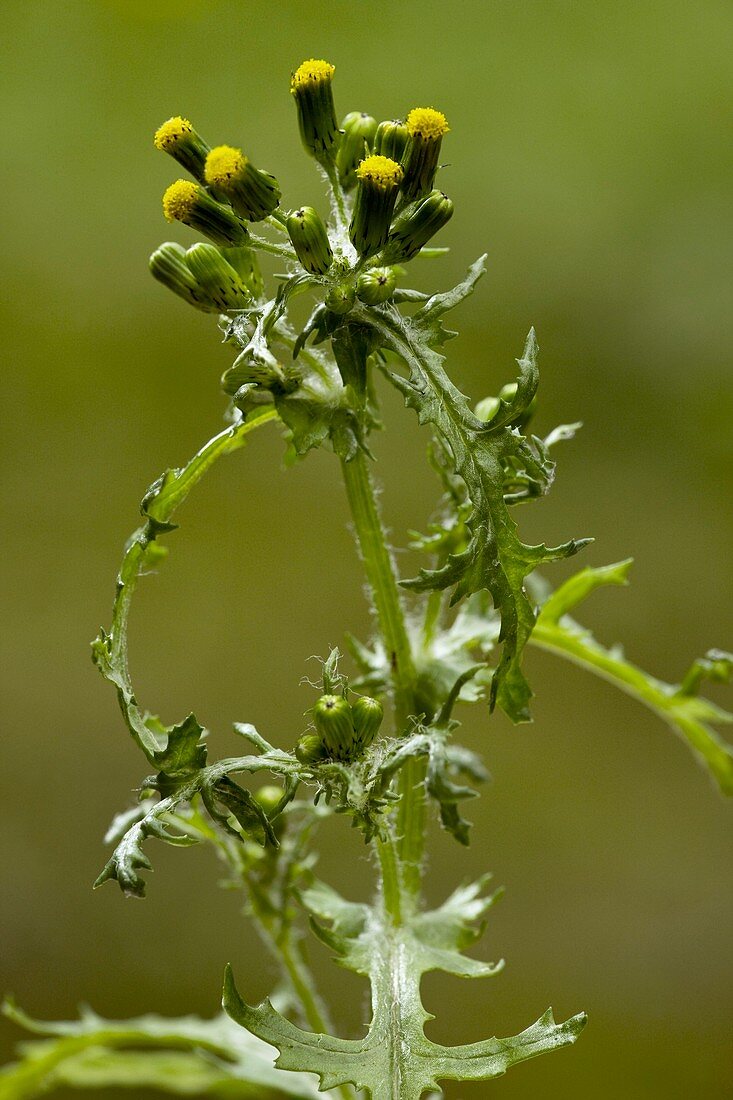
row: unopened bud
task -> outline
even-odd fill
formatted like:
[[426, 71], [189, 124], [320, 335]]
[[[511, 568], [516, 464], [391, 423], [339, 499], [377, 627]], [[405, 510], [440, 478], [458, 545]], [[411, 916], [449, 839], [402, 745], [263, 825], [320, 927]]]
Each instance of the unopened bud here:
[[275, 810], [282, 800], [283, 792], [281, 788], [274, 785], [266, 785], [258, 790], [254, 796], [260, 806], [268, 816]]
[[415, 108], [407, 115], [406, 124], [410, 139], [403, 161], [405, 172], [403, 192], [407, 199], [414, 199], [428, 192], [432, 189], [437, 170], [442, 138], [449, 129], [445, 115], [432, 108]]
[[294, 752], [297, 759], [302, 763], [308, 765], [318, 763], [327, 758], [328, 754], [321, 737], [316, 734], [304, 734], [297, 741], [294, 748]]
[[430, 194], [402, 209], [393, 222], [385, 251], [385, 259], [395, 263], [413, 258], [420, 250], [452, 217], [454, 208], [452, 202], [442, 191], [434, 190]]
[[[532, 418], [536, 410], [537, 404], [537, 396], [536, 392], [531, 401], [526, 407], [512, 422], [512, 426], [517, 428], [521, 431], [525, 428]], [[515, 400], [518, 386], [516, 382], [511, 382], [502, 387], [498, 396], [505, 402], [511, 402]]]
[[249, 221], [260, 221], [269, 215], [278, 206], [281, 196], [277, 180], [272, 175], [259, 169], [238, 149], [223, 144], [211, 150], [207, 157], [205, 167], [206, 182], [226, 196], [235, 211]]
[[[515, 400], [518, 386], [516, 382], [511, 382], [503, 386], [497, 397], [487, 397], [480, 401], [475, 408], [476, 417], [488, 423], [498, 414], [502, 403], [509, 404]], [[530, 421], [536, 409], [537, 403], [536, 393], [527, 407], [511, 422], [511, 426], [522, 430]]]
[[374, 152], [389, 158], [397, 162], [401, 162], [410, 138], [409, 132], [403, 120], [388, 120], [380, 123], [377, 129], [374, 141]]
[[340, 182], [345, 190], [351, 190], [356, 184], [356, 169], [359, 163], [370, 154], [377, 126], [376, 120], [367, 114], [360, 112], [351, 112], [343, 119], [341, 128], [343, 132], [337, 154], [337, 165]]
[[355, 738], [350, 705], [342, 695], [323, 695], [318, 701], [312, 711], [316, 728], [330, 754], [338, 758], [347, 759], [353, 754]]
[[165, 242], [151, 256], [149, 262], [150, 271], [156, 279], [190, 304], [202, 310], [209, 312], [218, 311], [204, 296], [186, 261], [186, 253], [183, 247], [173, 242]]
[[348, 313], [352, 308], [355, 302], [355, 290], [353, 284], [349, 283], [343, 283], [330, 288], [325, 298], [324, 303], [327, 309], [336, 314], [341, 315]]
[[254, 298], [260, 297], [264, 288], [264, 282], [258, 259], [255, 253], [251, 248], [243, 246], [222, 248], [222, 254], [225, 258], [238, 273]]
[[494, 396], [488, 396], [477, 403], [475, 407], [475, 415], [480, 420], [488, 423], [493, 419], [500, 407], [501, 402], [499, 398]]
[[324, 223], [315, 209], [307, 205], [293, 212], [288, 218], [286, 224], [289, 235], [299, 260], [305, 269], [312, 274], [324, 276], [332, 264], [333, 255]]
[[199, 182], [204, 183], [204, 167], [209, 147], [194, 128], [189, 120], [178, 115], [164, 122], [154, 135], [154, 143], [156, 148], [169, 154]]
[[379, 304], [389, 299], [394, 292], [396, 284], [396, 277], [393, 267], [376, 267], [363, 272], [357, 280], [356, 291], [357, 297], [366, 304], [373, 305]]
[[271, 356], [266, 359], [259, 357], [249, 348], [245, 348], [230, 367], [223, 374], [221, 380], [222, 388], [226, 394], [236, 398], [239, 390], [244, 386], [250, 387], [255, 386], [261, 389], [280, 394], [292, 393], [298, 386], [300, 381], [300, 374], [297, 368], [291, 365], [283, 366]]
[[332, 88], [332, 82], [335, 66], [324, 60], [310, 59], [303, 62], [292, 75], [290, 89], [295, 100], [301, 137], [304, 147], [310, 155], [319, 158], [330, 153], [336, 141], [338, 134]]
[[357, 186], [352, 218], [349, 228], [349, 237], [360, 255], [368, 256], [380, 250], [387, 241], [392, 215], [404, 172], [397, 162], [380, 155], [372, 155], [361, 162], [356, 170]]
[[171, 222], [179, 221], [200, 232], [216, 244], [225, 245], [238, 245], [246, 243], [248, 236], [246, 225], [232, 210], [216, 201], [198, 185], [186, 180], [178, 180], [167, 189], [163, 197], [163, 209], [166, 219]]
[[367, 696], [360, 696], [351, 707], [353, 724], [357, 742], [357, 747], [362, 750], [369, 746], [377, 735], [383, 719], [383, 706], [377, 699]]
[[239, 274], [227, 261], [215, 246], [205, 243], [197, 243], [186, 252], [186, 261], [191, 272], [209, 301], [222, 312], [243, 309], [252, 306], [252, 299], [249, 291]]

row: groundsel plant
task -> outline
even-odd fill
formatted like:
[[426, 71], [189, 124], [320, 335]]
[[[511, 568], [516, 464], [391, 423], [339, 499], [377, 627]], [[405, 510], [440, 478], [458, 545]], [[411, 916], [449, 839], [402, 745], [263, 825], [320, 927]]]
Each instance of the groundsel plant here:
[[[732, 718], [698, 694], [704, 679], [727, 680], [733, 658], [717, 650], [694, 662], [681, 684], [663, 684], [599, 642], [574, 619], [577, 607], [601, 585], [626, 585], [630, 561], [582, 569], [553, 591], [544, 568], [579, 551], [589, 540], [576, 538], [552, 547], [522, 543], [514, 517], [516, 506], [546, 494], [553, 482], [555, 447], [573, 436], [577, 425], [561, 425], [543, 439], [530, 431], [538, 382], [536, 340], [530, 330], [514, 377], [473, 407], [445, 368], [446, 316], [472, 294], [485, 268], [481, 256], [458, 286], [427, 295], [409, 287], [409, 264], [443, 252], [431, 243], [454, 212], [450, 198], [435, 185], [449, 123], [434, 107], [413, 107], [403, 118], [379, 122], [356, 110], [337, 123], [332, 90], [334, 66], [323, 60], [305, 60], [290, 82], [303, 146], [317, 168], [312, 202], [328, 194], [328, 207], [283, 207], [279, 182], [234, 146], [210, 147], [187, 118], [171, 118], [155, 134], [155, 144], [186, 172], [163, 195], [164, 214], [205, 238], [189, 247], [164, 242], [149, 259], [152, 276], [194, 308], [214, 316], [234, 359], [220, 381], [229, 403], [227, 424], [182, 468], [167, 470], [142, 499], [143, 522], [126, 543], [110, 627], [92, 644], [95, 664], [116, 691], [125, 724], [148, 766], [138, 803], [116, 816], [107, 837], [114, 849], [96, 884], [114, 881], [127, 896], [143, 897], [152, 839], [175, 845], [209, 844], [246, 896], [249, 915], [280, 969], [273, 998], [252, 1006], [246, 999], [247, 974], [225, 973], [222, 1014], [214, 1019], [144, 1017], [115, 1023], [88, 1013], [73, 1023], [39, 1024], [8, 1004], [8, 1015], [38, 1035], [0, 1079], [0, 1097], [28, 1097], [57, 1088], [150, 1087], [180, 1095], [272, 1098], [365, 1095], [375, 1100], [413, 1100], [440, 1093], [440, 1082], [490, 1080], [525, 1060], [576, 1042], [587, 1020], [582, 1012], [558, 1024], [549, 1008], [520, 1033], [449, 1048], [426, 1038], [421, 976], [436, 969], [464, 978], [491, 978], [501, 969], [464, 953], [479, 937], [497, 893], [487, 893], [488, 878], [457, 886], [435, 910], [421, 902], [426, 824], [433, 812], [459, 845], [469, 844], [469, 826], [462, 809], [486, 775], [484, 762], [457, 742], [457, 704], [482, 704], [487, 718], [498, 706], [514, 723], [528, 721], [531, 690], [521, 666], [524, 649], [532, 644], [596, 673], [656, 712], [686, 742], [726, 795], [733, 793], [733, 754], [712, 728]], [[339, 464], [374, 613], [374, 638], [345, 640], [354, 672], [348, 680], [339, 650], [325, 652], [306, 721], [293, 715], [293, 743], [276, 747], [246, 721], [234, 724], [245, 754], [210, 762], [205, 731], [192, 714], [167, 727], [139, 705], [127, 666], [128, 618], [138, 581], [161, 564], [175, 515], [213, 464], [271, 425], [283, 433], [291, 462], [325, 447]], [[411, 545], [426, 556], [418, 577], [400, 578], [380, 520], [371, 471], [372, 434], [381, 429], [378, 390], [384, 385], [396, 387], [424, 430], [442, 494], [433, 519]], [[314, 847], [319, 821], [334, 813], [359, 830], [372, 853], [376, 881], [372, 904], [356, 903], [316, 876]], [[369, 979], [372, 1020], [362, 1038], [342, 1038], [307, 963], [307, 936], [320, 938], [343, 966]], [[306, 293], [313, 308], [304, 326], [292, 320], [291, 302]], [[267, 288], [260, 267], [260, 255], [275, 256], [279, 272]]]

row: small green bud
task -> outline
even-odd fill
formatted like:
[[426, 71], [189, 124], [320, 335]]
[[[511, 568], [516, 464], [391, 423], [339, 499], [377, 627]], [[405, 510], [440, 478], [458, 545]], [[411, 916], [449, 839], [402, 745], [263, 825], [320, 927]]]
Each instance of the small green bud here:
[[[269, 820], [283, 798], [283, 789], [274, 785], [266, 785], [258, 790], [253, 796]], [[286, 816], [281, 812], [270, 825], [278, 840], [282, 839], [286, 826]]]
[[288, 218], [286, 224], [290, 238], [299, 260], [307, 271], [315, 275], [325, 275], [332, 263], [333, 255], [325, 225], [315, 209], [307, 205], [293, 212]]
[[284, 367], [274, 359], [267, 361], [254, 355], [249, 349], [244, 349], [232, 365], [224, 373], [221, 378], [222, 389], [228, 395], [234, 397], [243, 386], [255, 386], [281, 395], [293, 392], [297, 388], [300, 381], [299, 371], [293, 366]]
[[223, 144], [213, 149], [208, 153], [205, 166], [205, 178], [208, 185], [224, 195], [238, 214], [250, 221], [259, 221], [267, 217], [279, 204], [281, 195], [276, 177], [255, 167], [241, 150]]
[[207, 312], [218, 312], [218, 308], [207, 300], [186, 262], [186, 250], [175, 242], [165, 242], [150, 256], [149, 265], [152, 275], [160, 282], [193, 306]]
[[374, 152], [400, 163], [402, 159], [410, 139], [408, 130], [403, 120], [388, 120], [380, 123], [377, 129], [374, 141]]
[[420, 250], [452, 217], [454, 208], [452, 202], [442, 191], [433, 190], [430, 194], [404, 208], [396, 217], [391, 227], [385, 253], [385, 258], [395, 262], [412, 259]]
[[[476, 416], [487, 423], [494, 419], [498, 412], [502, 403], [512, 403], [516, 397], [517, 389], [517, 382], [511, 382], [503, 386], [498, 397], [486, 397], [478, 403], [475, 408]], [[537, 398], [536, 393], [525, 410], [511, 422], [511, 426], [522, 430], [530, 421], [536, 410]]]
[[357, 297], [366, 304], [373, 305], [381, 303], [389, 299], [394, 292], [396, 284], [396, 277], [393, 267], [376, 267], [363, 272], [357, 280], [356, 291]]
[[350, 190], [357, 184], [356, 169], [359, 163], [370, 154], [377, 126], [376, 120], [368, 114], [360, 112], [351, 112], [345, 116], [341, 124], [342, 134], [336, 161], [340, 180], [344, 190]]
[[415, 108], [409, 112], [406, 121], [406, 127], [410, 138], [408, 147], [403, 158], [405, 173], [403, 192], [407, 199], [414, 199], [428, 192], [433, 188], [443, 136], [449, 129], [445, 115], [432, 108]]
[[348, 759], [354, 751], [355, 737], [350, 706], [346, 699], [339, 695], [323, 695], [318, 701], [312, 711], [316, 729], [330, 753], [336, 758]]
[[204, 183], [204, 168], [209, 147], [197, 132], [188, 119], [176, 116], [163, 123], [154, 135], [154, 143], [156, 148], [169, 154], [200, 183]]
[[404, 171], [397, 162], [380, 155], [372, 155], [363, 160], [356, 169], [357, 187], [349, 233], [350, 239], [361, 256], [366, 257], [380, 250], [387, 241], [391, 221]]
[[327, 309], [336, 314], [340, 315], [348, 313], [353, 307], [355, 300], [355, 291], [354, 286], [350, 283], [342, 283], [330, 288], [325, 298], [325, 304]]
[[222, 312], [247, 308], [252, 305], [252, 299], [248, 289], [239, 274], [227, 261], [215, 246], [205, 243], [197, 243], [186, 251], [186, 262], [191, 272], [208, 300]]
[[383, 718], [383, 706], [377, 699], [367, 696], [362, 696], [357, 699], [351, 707], [353, 724], [356, 735], [358, 749], [363, 750], [371, 744], [379, 731]]
[[477, 403], [474, 410], [476, 417], [480, 420], [488, 423], [494, 418], [500, 407], [500, 400], [498, 397], [488, 396]]
[[281, 788], [274, 785], [266, 785], [258, 790], [254, 796], [260, 806], [268, 816], [275, 810], [282, 800], [283, 792]]
[[328, 754], [321, 737], [316, 734], [304, 734], [297, 741], [294, 748], [294, 752], [297, 759], [302, 763], [308, 765], [318, 763], [327, 758]]
[[249, 238], [246, 225], [242, 219], [230, 209], [215, 200], [201, 187], [189, 181], [179, 179], [167, 189], [163, 197], [163, 209], [166, 219], [171, 222], [179, 221], [200, 232], [216, 244], [233, 246], [245, 244]]
[[222, 254], [228, 262], [238, 273], [254, 298], [260, 298], [264, 288], [264, 282], [259, 262], [255, 253], [252, 249], [245, 246], [234, 247], [221, 249]]
[[[521, 414], [512, 421], [512, 426], [522, 430], [525, 428], [532, 418], [536, 410], [537, 404], [537, 396], [536, 392], [528, 406], [523, 410]], [[516, 396], [518, 386], [516, 382], [511, 382], [502, 387], [498, 396], [505, 402], [513, 402]]]
[[312, 156], [320, 158], [331, 153], [339, 133], [336, 119], [332, 88], [332, 83], [335, 66], [323, 60], [310, 59], [303, 62], [292, 75], [290, 89], [295, 100], [301, 137], [305, 149]]

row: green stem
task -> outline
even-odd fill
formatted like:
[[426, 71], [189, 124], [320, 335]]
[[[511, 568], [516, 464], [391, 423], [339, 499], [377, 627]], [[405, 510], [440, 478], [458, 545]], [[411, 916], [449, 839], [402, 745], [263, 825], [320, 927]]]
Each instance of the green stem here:
[[297, 257], [293, 249], [285, 245], [278, 244], [251, 232], [246, 243], [250, 248], [291, 260], [297, 260]]
[[372, 482], [364, 453], [360, 450], [351, 460], [341, 459], [341, 466], [349, 504], [358, 542], [390, 668], [394, 694], [396, 733], [401, 733], [409, 715], [413, 713], [415, 672], [395, 571], [378, 511]]
[[[281, 962], [288, 975], [294, 990], [302, 1007], [309, 1025], [315, 1033], [326, 1035], [333, 1034], [333, 1029], [324, 1004], [315, 989], [310, 969], [298, 951], [291, 936], [287, 934], [274, 938]], [[346, 1085], [342, 1085], [336, 1090], [343, 1100], [353, 1100], [352, 1090]]]
[[401, 873], [393, 839], [391, 835], [386, 839], [380, 839], [377, 844], [377, 849], [379, 858], [382, 901], [385, 912], [394, 926], [402, 925], [403, 915], [402, 896], [403, 890]]
[[[415, 714], [417, 709], [415, 696], [416, 674], [397, 582], [397, 577], [378, 511], [372, 482], [363, 452], [359, 451], [350, 461], [342, 458], [341, 463], [348, 501], [390, 668], [394, 695], [395, 731], [398, 735], [404, 731], [410, 716]], [[416, 899], [420, 891], [425, 827], [424, 762], [411, 759], [404, 767], [400, 781], [400, 801], [397, 820], [402, 883], [407, 893]]]
[[324, 1004], [314, 987], [310, 970], [295, 946], [291, 937], [287, 935], [278, 937], [275, 941], [283, 964], [302, 1007], [309, 1025], [316, 1033], [329, 1034], [332, 1030], [332, 1026], [327, 1016]]
[[435, 638], [436, 630], [439, 624], [442, 611], [444, 594], [442, 590], [435, 589], [429, 593], [427, 600], [423, 624], [423, 646], [426, 651], [429, 650]]
[[349, 221], [349, 215], [343, 190], [340, 183], [336, 166], [331, 156], [325, 155], [319, 162], [329, 182], [335, 209], [339, 222], [339, 229], [342, 234], [347, 232]]

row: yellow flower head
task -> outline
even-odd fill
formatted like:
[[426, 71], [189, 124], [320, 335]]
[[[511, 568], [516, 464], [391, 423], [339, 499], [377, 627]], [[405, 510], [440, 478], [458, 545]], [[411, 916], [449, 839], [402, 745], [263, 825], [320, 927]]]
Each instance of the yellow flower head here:
[[226, 191], [228, 184], [244, 176], [248, 161], [241, 150], [225, 145], [212, 148], [207, 157], [205, 167], [205, 174], [206, 182], [210, 185], [219, 187]]
[[159, 150], [168, 152], [175, 146], [177, 142], [193, 133], [193, 127], [190, 121], [180, 116], [174, 116], [161, 125], [154, 135], [154, 146]]
[[381, 155], [371, 155], [360, 162], [356, 169], [356, 175], [359, 180], [368, 181], [380, 189], [386, 191], [393, 188], [399, 187], [403, 177], [403, 169], [397, 162]]
[[406, 120], [406, 126], [411, 136], [418, 136], [428, 140], [439, 140], [447, 133], [449, 129], [445, 115], [441, 112], [429, 107], [427, 108], [415, 108], [410, 111]]
[[200, 188], [192, 182], [184, 180], [178, 180], [169, 186], [163, 197], [163, 209], [165, 217], [169, 222], [182, 221], [189, 217], [199, 200]]
[[307, 85], [315, 85], [330, 82], [335, 71], [334, 65], [324, 60], [308, 59], [301, 64], [291, 77], [291, 93], [295, 95], [297, 90]]

